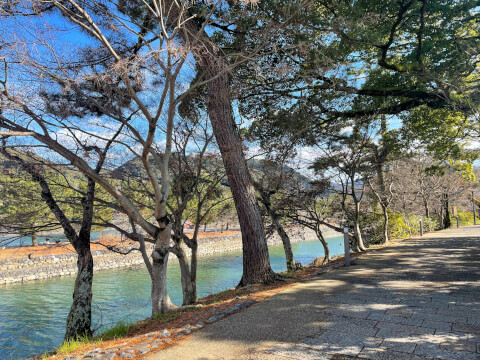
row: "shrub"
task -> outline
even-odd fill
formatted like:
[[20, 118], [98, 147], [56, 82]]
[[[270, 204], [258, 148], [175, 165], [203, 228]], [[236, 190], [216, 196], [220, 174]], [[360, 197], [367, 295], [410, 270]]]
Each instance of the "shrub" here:
[[[420, 233], [420, 218], [423, 222], [423, 228], [425, 233], [437, 230], [439, 226], [438, 219], [432, 217], [428, 218], [422, 215], [410, 214], [406, 216], [401, 213], [389, 211], [388, 233], [390, 240], [395, 239], [403, 239]], [[362, 234], [364, 237], [364, 241], [369, 245], [381, 244], [383, 241], [383, 214], [374, 212], [362, 216], [361, 223]]]
[[[474, 225], [473, 213], [469, 212], [461, 211], [457, 211], [457, 214], [459, 218], [459, 222], [460, 226]], [[452, 227], [456, 227], [456, 217], [452, 214], [450, 218], [451, 219]]]

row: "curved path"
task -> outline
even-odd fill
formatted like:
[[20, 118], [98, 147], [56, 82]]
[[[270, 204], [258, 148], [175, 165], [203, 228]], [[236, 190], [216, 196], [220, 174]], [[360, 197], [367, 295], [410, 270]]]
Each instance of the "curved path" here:
[[340, 268], [293, 287], [245, 310], [199, 330], [177, 345], [151, 355], [148, 360], [229, 359], [313, 359], [319, 360], [362, 359], [381, 359], [418, 360], [422, 359], [469, 360], [480, 359], [480, 225], [427, 234], [422, 238], [415, 238], [399, 242], [361, 258], [351, 268]]

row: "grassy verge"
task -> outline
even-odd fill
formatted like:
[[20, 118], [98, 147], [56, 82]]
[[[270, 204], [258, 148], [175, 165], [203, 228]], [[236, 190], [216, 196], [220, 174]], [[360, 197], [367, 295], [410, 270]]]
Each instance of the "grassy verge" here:
[[92, 345], [97, 346], [102, 342], [100, 340], [86, 336], [82, 336], [77, 338], [78, 339], [65, 341], [53, 352], [47, 352], [43, 354], [40, 358], [43, 360], [49, 358], [53, 355], [62, 357], [74, 352], [84, 349], [89, 349]]

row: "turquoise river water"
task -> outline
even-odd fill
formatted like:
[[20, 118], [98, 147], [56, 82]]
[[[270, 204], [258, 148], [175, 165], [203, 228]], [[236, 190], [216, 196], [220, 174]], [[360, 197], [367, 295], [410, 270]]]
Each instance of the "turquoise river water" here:
[[[50, 350], [62, 343], [66, 318], [71, 304], [74, 276], [42, 280], [20, 284], [0, 285], [0, 359], [18, 359]], [[150, 279], [144, 267], [139, 267], [132, 269], [122, 269], [98, 272], [94, 275], [93, 292], [93, 321], [99, 332], [121, 321], [130, 322], [149, 317], [151, 311], [150, 300]], [[242, 253], [238, 251], [199, 257], [197, 286], [199, 298], [236, 286], [242, 274]], [[323, 249], [319, 241], [292, 243], [295, 261], [306, 265], [315, 258], [323, 256]], [[170, 261], [168, 273], [169, 294], [175, 304], [180, 305], [182, 298], [179, 269], [177, 261]], [[271, 267], [278, 272], [286, 270], [285, 259], [282, 246], [270, 246]], [[327, 239], [332, 255], [342, 254], [343, 249], [343, 238], [338, 238]]]

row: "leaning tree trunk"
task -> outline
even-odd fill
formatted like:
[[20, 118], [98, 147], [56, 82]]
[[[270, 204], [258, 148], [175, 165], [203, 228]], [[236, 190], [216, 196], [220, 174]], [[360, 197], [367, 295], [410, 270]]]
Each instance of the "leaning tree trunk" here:
[[230, 98], [230, 91], [227, 73], [219, 75], [223, 69], [218, 67], [218, 59], [201, 59], [209, 77], [219, 76], [208, 83], [207, 109], [215, 136], [220, 150], [235, 204], [240, 224], [242, 234], [243, 256], [243, 274], [239, 286], [262, 282], [269, 282], [275, 279], [275, 274], [271, 268], [263, 221], [257, 202], [254, 189], [241, 146], [241, 142], [234, 121]]
[[196, 302], [196, 290], [194, 284], [192, 280], [188, 259], [182, 247], [176, 244], [174, 252], [178, 259], [180, 267], [181, 275], [181, 282], [182, 286], [183, 300], [182, 305], [190, 305]]
[[190, 15], [183, 11], [178, 3], [172, 0], [165, 0], [165, 6], [168, 10], [168, 17], [171, 23], [182, 21], [184, 28], [179, 34], [187, 44], [191, 41], [192, 33], [196, 38], [196, 48], [193, 53], [195, 61], [204, 74], [204, 78], [207, 82], [207, 92], [206, 101], [207, 111], [218, 146], [220, 150], [239, 219], [242, 234], [243, 256], [243, 274], [238, 286], [262, 282], [270, 282], [274, 280], [276, 275], [271, 268], [263, 221], [256, 199], [255, 192], [242, 149], [242, 143], [236, 129], [231, 102], [229, 77], [231, 72], [222, 53], [218, 49], [203, 28], [201, 22], [186, 20]]
[[291, 271], [295, 270], [295, 263], [291, 245], [290, 239], [288, 235], [284, 229], [279, 219], [279, 216], [273, 211], [269, 208], [269, 212], [276, 230], [282, 241], [285, 254], [286, 260], [287, 271]]
[[315, 229], [315, 232], [324, 249], [324, 259], [323, 264], [326, 264], [330, 262], [331, 260], [331, 255], [329, 249], [328, 244], [325, 239], [319, 225], [317, 225]]
[[93, 260], [89, 242], [87, 245], [77, 250], [78, 257], [77, 264], [78, 269], [73, 296], [73, 303], [71, 307], [70, 312], [67, 318], [65, 340], [77, 339], [84, 336], [91, 336], [91, 314], [92, 292], [93, 268]]
[[[183, 244], [184, 242], [183, 237], [186, 236], [183, 232], [182, 225], [180, 219], [176, 218], [174, 225], [174, 246], [169, 250], [175, 254], [178, 260], [180, 268], [181, 276], [181, 281], [183, 297], [182, 305], [190, 305], [196, 302], [196, 285], [194, 281], [191, 271], [193, 267], [190, 267], [189, 263], [188, 258], [184, 250]], [[192, 262], [193, 260], [193, 254], [194, 252], [192, 248]], [[195, 270], [196, 268], [196, 255], [195, 257]]]
[[64, 232], [66, 236], [71, 242], [74, 247], [78, 257], [77, 264], [78, 269], [73, 296], [73, 301], [70, 312], [67, 318], [65, 340], [74, 339], [84, 336], [89, 336], [92, 334], [91, 329], [91, 314], [92, 292], [93, 270], [93, 260], [90, 246], [92, 225], [94, 208], [95, 182], [90, 178], [88, 178], [86, 196], [82, 199], [83, 215], [82, 224], [78, 236], [74, 236], [74, 229], [70, 226], [64, 226]]
[[356, 247], [357, 247], [356, 251], [365, 251], [366, 249], [363, 240], [360, 227], [360, 204], [357, 200], [355, 203], [355, 209], [354, 228], [354, 232], [356, 240]]
[[159, 233], [157, 237], [154, 251], [152, 253], [152, 288], [151, 292], [152, 306], [152, 316], [170, 311], [175, 307], [169, 297], [167, 290], [167, 268], [169, 252], [169, 248], [171, 233], [171, 225], [166, 225]]
[[37, 235], [37, 234], [38, 233], [34, 232], [31, 234], [32, 246], [38, 246]]

